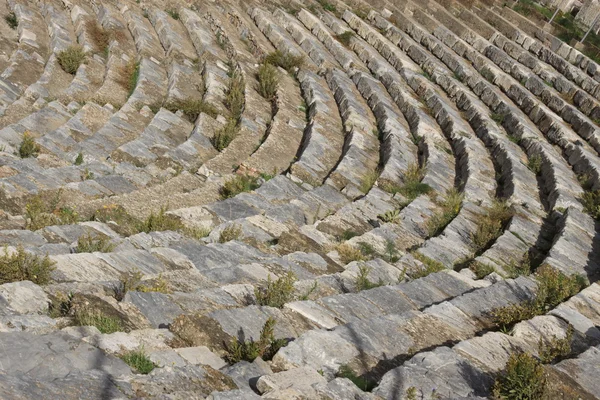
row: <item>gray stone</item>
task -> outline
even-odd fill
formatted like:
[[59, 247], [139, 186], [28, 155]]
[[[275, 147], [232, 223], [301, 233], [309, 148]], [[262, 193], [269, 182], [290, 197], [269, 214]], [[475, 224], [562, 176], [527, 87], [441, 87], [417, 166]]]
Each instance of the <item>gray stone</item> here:
[[50, 300], [41, 287], [30, 281], [21, 281], [19, 282], [9, 283], [0, 285], [0, 296], [13, 311], [20, 314], [41, 314], [47, 312]]

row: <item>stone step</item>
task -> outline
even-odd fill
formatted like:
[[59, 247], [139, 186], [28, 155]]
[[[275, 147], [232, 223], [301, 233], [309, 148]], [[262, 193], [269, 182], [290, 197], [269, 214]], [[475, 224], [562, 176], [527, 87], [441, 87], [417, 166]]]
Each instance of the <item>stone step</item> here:
[[188, 60], [195, 60], [197, 56], [194, 46], [185, 29], [180, 22], [174, 19], [164, 11], [156, 7], [151, 7], [148, 13], [151, 22], [159, 38], [167, 57], [181, 57]]
[[326, 182], [352, 196], [360, 196], [362, 191], [368, 191], [370, 187], [365, 187], [369, 174], [373, 174], [379, 163], [379, 144], [378, 137], [374, 134], [377, 130], [375, 117], [349, 77], [342, 70], [334, 69], [328, 71], [326, 78], [338, 105], [346, 132], [346, 139], [342, 156], [335, 168], [328, 177]]
[[138, 54], [143, 58], [148, 58], [160, 62], [164, 59], [165, 53], [157, 34], [149, 19], [142, 15], [142, 11], [136, 7], [125, 5], [120, 8], [120, 10], [134, 39]]
[[[521, 277], [515, 280], [501, 281], [488, 287], [477, 289], [436, 305], [426, 308], [423, 312], [414, 311], [373, 317], [339, 326], [331, 330], [316, 329], [308, 331], [279, 351], [272, 360], [274, 365], [285, 370], [301, 366], [306, 366], [322, 370], [326, 376], [332, 376], [344, 364], [353, 369], [358, 376], [368, 372], [374, 376], [380, 376], [412, 354], [428, 347], [441, 345], [447, 341], [456, 341], [471, 337], [479, 331], [490, 328], [489, 311], [498, 307], [519, 303], [531, 298], [535, 290], [535, 282], [529, 278]], [[389, 332], [395, 340], [391, 341], [382, 332]]]
[[[503, 371], [510, 356], [517, 350], [538, 356], [540, 349], [540, 341], [546, 342], [567, 337], [568, 322], [548, 314], [515, 324], [511, 335], [499, 332], [490, 332], [478, 337], [462, 341], [452, 347], [439, 347], [433, 350], [418, 354], [400, 366], [390, 371], [384, 375], [374, 393], [385, 398], [392, 393], [404, 393], [412, 386], [422, 393], [434, 392], [441, 395], [480, 396], [490, 396], [494, 376]], [[576, 335], [569, 344], [574, 352], [586, 351], [577, 357], [573, 357], [548, 367], [553, 378], [557, 374], [561, 380], [570, 375], [568, 367], [584, 360], [593, 364], [592, 360], [586, 359], [596, 352], [596, 347], [587, 347], [598, 343], [597, 331], [581, 331], [575, 327]], [[558, 307], [575, 307], [575, 298], [586, 299], [590, 308], [598, 309], [600, 305], [592, 296], [598, 292], [598, 285], [594, 284], [581, 292], [575, 297], [563, 303]], [[576, 372], [573, 376], [581, 377], [568, 383], [570, 391], [586, 391], [589, 387], [584, 377]], [[556, 382], [548, 386], [554, 387], [558, 386]], [[593, 322], [584, 317], [588, 324]], [[424, 370], [431, 372], [423, 375]]]

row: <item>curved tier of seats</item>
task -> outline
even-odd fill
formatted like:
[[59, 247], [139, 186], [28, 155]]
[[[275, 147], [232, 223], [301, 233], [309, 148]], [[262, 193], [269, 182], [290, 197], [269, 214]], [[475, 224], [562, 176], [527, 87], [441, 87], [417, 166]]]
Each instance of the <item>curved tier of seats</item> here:
[[[5, 398], [236, 398], [382, 399], [492, 396], [494, 381], [504, 373], [511, 355], [525, 351], [544, 364], [553, 393], [594, 399], [600, 339], [600, 272], [598, 207], [600, 91], [596, 65], [504, 7], [471, 8], [451, 2], [333, 0], [329, 2], [214, 2], [191, 4], [147, 2], [35, 2], [11, 0], [0, 8], [7, 26], [0, 26], [0, 204], [0, 348], [0, 397]], [[261, 95], [263, 63], [277, 63], [273, 98]], [[66, 73], [61, 58], [79, 46], [86, 54], [76, 68]], [[548, 363], [546, 346], [559, 344], [564, 354]]]

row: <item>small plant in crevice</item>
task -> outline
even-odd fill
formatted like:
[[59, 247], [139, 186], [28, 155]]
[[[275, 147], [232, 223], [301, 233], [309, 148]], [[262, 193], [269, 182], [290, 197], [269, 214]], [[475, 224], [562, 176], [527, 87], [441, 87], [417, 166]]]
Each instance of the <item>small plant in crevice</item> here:
[[584, 191], [584, 192], [580, 200], [583, 206], [583, 211], [592, 216], [594, 219], [599, 220], [600, 218], [600, 190], [596, 190], [592, 191]]
[[74, 325], [79, 326], [95, 326], [101, 333], [106, 334], [125, 331], [125, 327], [122, 320], [119, 317], [107, 315], [101, 311], [87, 308], [83, 308], [74, 313]]
[[187, 99], [173, 101], [166, 104], [165, 107], [168, 110], [174, 113], [181, 110], [190, 122], [195, 122], [198, 117], [202, 112], [208, 115], [212, 118], [216, 118], [219, 114], [217, 109], [212, 105], [203, 101], [204, 100], [199, 99], [185, 98]]
[[175, 8], [168, 8], [164, 11], [168, 14], [175, 20], [179, 20], [180, 19], [180, 15], [178, 10]]
[[542, 364], [533, 356], [527, 353], [516, 352], [511, 354], [503, 372], [496, 378], [493, 388], [494, 397], [500, 399], [519, 400], [523, 399], [540, 400], [545, 397], [547, 383], [545, 370]]
[[129, 97], [133, 93], [138, 83], [139, 77], [140, 64], [134, 60], [130, 60], [127, 64], [122, 65], [118, 71], [118, 75], [116, 79], [116, 82], [127, 91]]
[[380, 278], [378, 282], [373, 282], [367, 277], [371, 271], [373, 269], [365, 264], [361, 264], [358, 268], [358, 272], [355, 281], [355, 286], [357, 292], [374, 288], [379, 287], [384, 285], [384, 283]]
[[444, 265], [439, 262], [432, 259], [416, 251], [411, 254], [415, 259], [419, 261], [423, 264], [424, 268], [416, 271], [411, 271], [409, 274], [412, 279], [416, 279], [424, 277], [434, 273], [442, 271], [446, 269]]
[[219, 243], [224, 243], [235, 240], [238, 240], [242, 233], [242, 229], [239, 225], [235, 224], [231, 224], [222, 230], [219, 237]]
[[502, 125], [506, 116], [505, 114], [497, 113], [492, 113], [490, 116], [491, 119], [499, 125]]
[[325, 11], [336, 12], [337, 10], [335, 6], [327, 1], [328, 0], [317, 0], [317, 1]]
[[84, 160], [83, 154], [80, 152], [75, 159], [73, 164], [77, 166], [83, 164]]
[[350, 45], [351, 40], [355, 35], [356, 34], [352, 31], [348, 30], [334, 37], [343, 45], [349, 49]]
[[230, 78], [225, 100], [225, 104], [231, 115], [231, 119], [238, 121], [242, 114], [245, 102], [245, 80], [241, 72], [236, 67], [232, 66], [230, 68]]
[[543, 161], [541, 155], [539, 154], [532, 154], [528, 159], [528, 168], [537, 175], [539, 175], [542, 169], [542, 165]]
[[223, 199], [231, 198], [243, 192], [249, 192], [254, 190], [260, 187], [258, 177], [251, 175], [246, 174], [242, 175], [237, 173], [235, 176], [229, 179], [225, 182], [220, 190], [220, 194]]
[[26, 227], [30, 230], [35, 231], [51, 225], [66, 225], [78, 222], [79, 216], [75, 210], [66, 206], [60, 206], [63, 201], [62, 196], [62, 189], [51, 195], [41, 193], [31, 198], [25, 206]]
[[18, 20], [15, 13], [14, 12], [10, 12], [4, 16], [4, 19], [5, 21], [11, 29], [15, 30], [18, 26]]
[[103, 28], [98, 21], [94, 19], [91, 19], [85, 22], [85, 30], [89, 35], [91, 40], [96, 48], [96, 50], [106, 56], [108, 55], [109, 48], [111, 37], [108, 31]]
[[363, 193], [367, 194], [376, 182], [379, 176], [379, 171], [375, 170], [367, 172], [363, 175], [359, 188], [359, 190]]
[[265, 62], [266, 63], [261, 64], [258, 70], [258, 84], [259, 82], [258, 91], [261, 96], [270, 101], [274, 101], [279, 83], [279, 73], [276, 67], [269, 63]]
[[576, 294], [587, 285], [585, 279], [578, 275], [566, 276], [561, 272], [547, 265], [543, 265], [538, 267], [534, 275], [537, 282], [537, 289], [533, 299], [521, 303], [513, 304], [492, 310], [490, 314], [495, 324], [504, 332], [509, 332], [513, 325], [521, 321], [532, 318], [537, 315], [545, 314], [559, 304]]
[[0, 254], [0, 286], [2, 284], [28, 280], [39, 285], [43, 285], [49, 283], [51, 273], [54, 269], [55, 262], [51, 261], [48, 256], [42, 257], [26, 252], [22, 245], [18, 245], [16, 249], [9, 253], [8, 247], [4, 247], [4, 252]]
[[272, 280], [270, 274], [265, 283], [255, 288], [255, 296], [258, 305], [279, 308], [283, 308], [284, 305], [294, 299], [294, 284], [296, 281], [296, 277], [294, 273], [290, 271], [276, 280]]
[[157, 366], [150, 359], [143, 349], [126, 352], [119, 357], [127, 364], [137, 372], [141, 374], [149, 374]]
[[238, 121], [234, 119], [228, 119], [225, 125], [215, 133], [215, 135], [211, 138], [211, 142], [214, 147], [217, 151], [222, 151], [229, 146], [230, 143], [234, 140], [237, 135], [239, 127], [238, 126]]
[[454, 188], [447, 191], [445, 199], [440, 203], [441, 210], [437, 212], [427, 221], [426, 226], [429, 238], [439, 235], [444, 229], [458, 214], [462, 205], [463, 195]]
[[569, 324], [564, 338], [558, 338], [554, 334], [552, 338], [546, 340], [540, 337], [538, 344], [538, 353], [541, 361], [545, 364], [549, 364], [558, 362], [570, 356], [572, 350], [571, 345], [573, 338], [574, 330], [573, 325]]
[[23, 138], [18, 151], [21, 158], [37, 157], [40, 151], [40, 147], [35, 141], [32, 135], [29, 131], [24, 131]]
[[108, 236], [102, 234], [96, 235], [91, 235], [90, 233], [80, 236], [77, 242], [76, 253], [89, 253], [96, 252], [107, 253], [112, 251], [115, 247]]
[[365, 257], [361, 251], [361, 250], [354, 247], [346, 243], [341, 243], [343, 244], [338, 245], [336, 249], [339, 256], [343, 264], [347, 264], [354, 261], [365, 261]]
[[474, 247], [474, 252], [477, 255], [483, 251], [501, 235], [503, 228], [512, 217], [514, 213], [513, 209], [504, 201], [494, 200], [492, 204], [485, 209], [485, 215], [480, 216], [476, 222], [477, 226], [475, 232], [471, 233], [471, 237]]
[[487, 276], [495, 271], [494, 267], [490, 266], [491, 265], [485, 264], [474, 260], [472, 261], [471, 261], [469, 265], [469, 269], [474, 273], [477, 278], [477, 279], [481, 279]]
[[260, 333], [260, 338], [256, 342], [253, 338], [247, 339], [234, 337], [226, 347], [227, 353], [225, 357], [230, 364], [234, 364], [244, 360], [245, 361], [252, 362], [259, 357], [266, 361], [270, 360], [280, 348], [287, 344], [287, 339], [276, 339], [274, 335], [274, 328], [277, 322], [273, 317], [269, 317], [266, 321]]
[[527, 252], [519, 262], [512, 261], [502, 267], [507, 272], [507, 278], [513, 279], [521, 276], [525, 276], [530, 275], [532, 267], [531, 266], [530, 258]]
[[151, 213], [139, 226], [138, 231], [147, 233], [155, 231], [180, 231], [184, 229], [184, 227], [180, 219], [173, 215], [166, 214], [167, 210], [167, 206], [163, 206], [156, 214], [153, 210]]
[[304, 62], [304, 57], [300, 55], [299, 56], [295, 56], [290, 53], [284, 53], [278, 50], [274, 51], [266, 56], [264, 62], [269, 63], [273, 65], [278, 66], [284, 69], [291, 74], [295, 69], [303, 67]]
[[371, 381], [363, 377], [357, 375], [351, 367], [347, 365], [341, 365], [336, 374], [336, 377], [344, 378], [348, 379], [354, 383], [358, 388], [365, 392], [369, 392], [373, 390], [376, 386], [376, 382]]
[[392, 209], [394, 210], [389, 210], [387, 211], [383, 214], [378, 215], [378, 219], [386, 223], [398, 223], [400, 220], [400, 210], [398, 209]]
[[79, 67], [83, 62], [86, 56], [84, 49], [78, 45], [72, 45], [57, 54], [57, 59], [62, 69], [66, 72], [74, 76]]

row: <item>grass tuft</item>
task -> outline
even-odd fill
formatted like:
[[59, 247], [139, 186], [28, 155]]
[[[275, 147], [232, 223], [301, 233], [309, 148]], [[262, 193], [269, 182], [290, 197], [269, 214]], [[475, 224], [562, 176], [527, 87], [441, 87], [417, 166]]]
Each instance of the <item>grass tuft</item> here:
[[345, 243], [341, 243], [343, 244], [338, 245], [336, 249], [341, 260], [343, 264], [347, 264], [354, 261], [365, 261], [365, 258], [361, 250], [355, 248]]
[[168, 110], [174, 113], [181, 110], [190, 122], [195, 122], [198, 117], [202, 112], [208, 115], [213, 118], [216, 118], [219, 114], [217, 109], [212, 105], [203, 101], [204, 100], [198, 99], [187, 98], [184, 100], [179, 100], [166, 104], [165, 107]]
[[540, 399], [544, 398], [547, 383], [544, 368], [538, 360], [530, 354], [524, 353], [512, 353], [506, 365], [505, 370], [496, 380], [493, 389], [494, 397], [500, 399], [512, 399], [516, 400], [525, 399]]
[[110, 242], [110, 238], [105, 235], [98, 235], [94, 236], [90, 234], [86, 234], [78, 238], [76, 253], [90, 253], [95, 252], [108, 253], [112, 251], [115, 246]]
[[130, 351], [120, 356], [122, 360], [136, 371], [141, 374], [147, 374], [151, 372], [156, 366], [147, 356], [143, 349], [138, 350]]
[[23, 135], [22, 141], [19, 147], [19, 156], [24, 159], [24, 158], [37, 157], [40, 151], [40, 147], [35, 141], [35, 140], [29, 131], [25, 131]]
[[95, 326], [102, 334], [107, 334], [124, 331], [125, 329], [122, 320], [117, 317], [107, 315], [100, 311], [87, 309], [86, 308], [76, 311], [74, 321], [76, 326]]
[[282, 308], [288, 302], [293, 300], [294, 296], [294, 284], [296, 281], [296, 275], [290, 271], [287, 274], [275, 280], [271, 280], [271, 276], [269, 275], [265, 284], [255, 288], [255, 293], [257, 304], [261, 306], [266, 306], [278, 308]]
[[26, 252], [21, 244], [16, 249], [16, 251], [9, 254], [8, 248], [5, 246], [4, 254], [0, 255], [0, 285], [2, 284], [21, 281], [28, 280], [40, 285], [49, 283], [51, 273], [54, 269], [54, 262], [50, 260], [48, 256], [42, 257], [32, 254]]
[[269, 63], [265, 62], [259, 67], [258, 74], [258, 81], [259, 85], [258, 90], [261, 96], [270, 101], [273, 101], [276, 95], [279, 82], [279, 74], [276, 67]]
[[57, 59], [62, 69], [69, 74], [74, 75], [84, 60], [86, 55], [82, 47], [78, 45], [73, 45], [58, 53]]
[[341, 43], [341, 44], [348, 48], [350, 47], [350, 44], [351, 40], [355, 35], [353, 31], [346, 31], [334, 37]]
[[256, 189], [260, 186], [258, 181], [258, 177], [246, 174], [242, 175], [237, 174], [232, 178], [226, 181], [220, 191], [221, 197], [224, 199], [235, 197], [238, 194], [244, 192], [248, 192]]
[[265, 62], [282, 68], [289, 72], [293, 72], [294, 70], [303, 66], [304, 62], [304, 57], [300, 55], [301, 56], [295, 56], [290, 53], [284, 53], [278, 50], [266, 56]]
[[261, 331], [258, 342], [251, 338], [247, 340], [235, 338], [227, 345], [227, 353], [225, 357], [230, 364], [234, 364], [244, 360], [252, 363], [256, 358], [260, 357], [264, 360], [270, 360], [280, 348], [287, 344], [287, 340], [283, 339], [275, 339], [274, 332], [276, 321], [273, 317], [269, 317], [266, 321]]
[[15, 29], [18, 27], [18, 21], [16, 16], [14, 12], [10, 12], [4, 16], [4, 19], [10, 28], [14, 30]]
[[182, 222], [175, 216], [166, 214], [166, 207], [162, 207], [158, 213], [151, 212], [151, 214], [143, 221], [139, 227], [138, 231], [147, 233], [155, 231], [179, 231], [184, 229]]
[[219, 243], [224, 243], [235, 240], [238, 240], [242, 233], [242, 229], [239, 225], [235, 224], [231, 224], [221, 231], [219, 238]]
[[369, 280], [368, 276], [372, 269], [365, 264], [359, 265], [359, 270], [355, 280], [356, 290], [358, 291], [367, 290], [382, 286], [385, 284], [381, 279], [377, 282], [373, 282]]
[[447, 192], [445, 200], [441, 204], [441, 210], [432, 216], [426, 225], [429, 237], [433, 237], [439, 235], [444, 229], [458, 214], [462, 205], [463, 195], [454, 188]]

